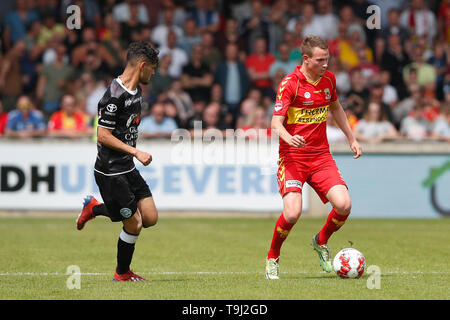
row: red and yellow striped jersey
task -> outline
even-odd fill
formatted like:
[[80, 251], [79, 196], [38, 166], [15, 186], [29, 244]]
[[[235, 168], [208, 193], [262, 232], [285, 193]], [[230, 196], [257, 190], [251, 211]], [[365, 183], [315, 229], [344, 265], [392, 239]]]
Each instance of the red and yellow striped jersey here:
[[331, 102], [338, 99], [336, 91], [336, 82], [334, 74], [327, 70], [316, 82], [309, 82], [301, 71], [301, 66], [297, 66], [293, 72], [284, 77], [279, 86], [275, 103], [273, 115], [278, 115], [285, 116], [284, 125], [287, 131], [292, 135], [299, 135], [304, 137], [306, 141], [306, 146], [301, 148], [290, 147], [287, 143], [280, 139], [279, 151], [281, 156], [287, 153], [297, 154], [300, 155], [327, 152], [329, 151], [329, 146], [326, 134], [326, 122], [328, 109]]

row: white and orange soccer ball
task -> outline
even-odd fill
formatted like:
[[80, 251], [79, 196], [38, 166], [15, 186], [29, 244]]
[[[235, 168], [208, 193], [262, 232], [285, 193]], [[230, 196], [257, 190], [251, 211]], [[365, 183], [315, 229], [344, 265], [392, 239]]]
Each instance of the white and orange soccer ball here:
[[365, 258], [362, 253], [357, 250], [353, 248], [345, 248], [338, 252], [335, 257], [333, 261], [333, 267], [336, 273], [342, 278], [349, 278], [356, 279], [362, 276], [364, 272], [366, 265]]

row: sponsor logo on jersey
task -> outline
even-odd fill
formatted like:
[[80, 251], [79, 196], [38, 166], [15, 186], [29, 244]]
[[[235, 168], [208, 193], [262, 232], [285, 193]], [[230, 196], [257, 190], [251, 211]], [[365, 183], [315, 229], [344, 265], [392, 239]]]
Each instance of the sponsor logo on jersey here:
[[312, 123], [316, 124], [321, 123], [326, 121], [327, 117], [327, 113], [329, 106], [325, 106], [314, 108], [294, 108], [292, 107], [288, 109], [287, 116], [287, 124], [312, 124]]
[[312, 96], [311, 95], [310, 92], [306, 91], [304, 94], [304, 97], [308, 99]]
[[131, 114], [128, 120], [127, 121], [126, 126], [127, 128], [131, 126], [132, 124], [139, 125], [140, 121], [140, 116], [137, 114]]
[[137, 102], [141, 103], [142, 101], [142, 97], [137, 97], [139, 98], [133, 98], [135, 99], [132, 98], [125, 100], [125, 107], [129, 107], [132, 104]]
[[107, 110], [111, 113], [113, 113], [117, 111], [117, 106], [113, 104], [108, 104], [106, 107]]

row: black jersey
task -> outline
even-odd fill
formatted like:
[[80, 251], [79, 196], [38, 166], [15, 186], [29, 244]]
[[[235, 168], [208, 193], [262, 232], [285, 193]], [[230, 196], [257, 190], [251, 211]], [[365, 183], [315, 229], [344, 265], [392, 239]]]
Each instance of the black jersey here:
[[[133, 91], [129, 91], [123, 84], [118, 77], [111, 82], [102, 98], [98, 104], [98, 126], [113, 130], [112, 134], [121, 141], [131, 146], [136, 147], [136, 141], [138, 137], [138, 127], [140, 123], [141, 113], [142, 91], [139, 86]], [[110, 148], [97, 142], [97, 159], [95, 165], [95, 171], [105, 175], [115, 175], [129, 172], [135, 168], [133, 156]]]

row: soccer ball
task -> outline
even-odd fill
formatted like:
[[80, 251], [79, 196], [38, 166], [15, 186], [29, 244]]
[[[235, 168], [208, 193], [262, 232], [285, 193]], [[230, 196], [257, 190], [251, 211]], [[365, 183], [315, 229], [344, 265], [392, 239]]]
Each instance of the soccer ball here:
[[333, 261], [333, 266], [336, 273], [342, 278], [357, 278], [361, 277], [364, 272], [366, 264], [365, 259], [361, 252], [353, 248], [345, 248], [338, 252], [335, 257]]

